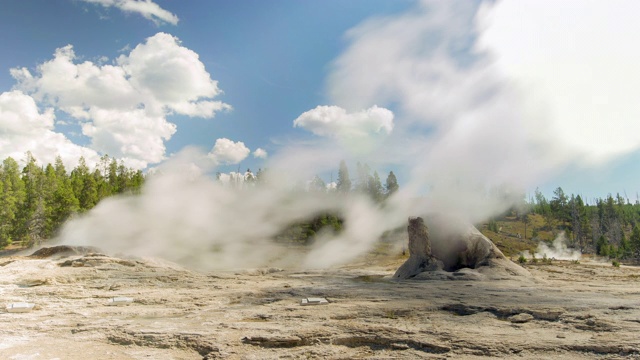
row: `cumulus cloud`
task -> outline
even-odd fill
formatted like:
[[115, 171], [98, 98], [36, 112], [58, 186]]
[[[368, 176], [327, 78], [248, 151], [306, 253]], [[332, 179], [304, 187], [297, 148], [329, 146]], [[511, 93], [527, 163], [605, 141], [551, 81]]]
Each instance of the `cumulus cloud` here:
[[149, 20], [153, 21], [156, 25], [160, 25], [164, 23], [168, 23], [176, 26], [179, 20], [176, 15], [162, 8], [151, 0], [82, 0], [83, 2], [98, 4], [106, 8], [111, 7], [117, 8], [126, 13], [136, 13]]
[[261, 148], [257, 148], [253, 153], [253, 155], [255, 158], [266, 159], [268, 155], [267, 151]]
[[101, 153], [124, 159], [132, 166], [143, 168], [150, 163], [156, 163], [164, 159], [165, 151], [164, 143], [176, 132], [176, 126], [167, 120], [167, 116], [174, 114], [208, 118], [214, 117], [217, 112], [232, 109], [229, 105], [212, 99], [221, 93], [216, 81], [212, 80], [196, 53], [182, 46], [178, 39], [166, 33], [158, 33], [137, 46], [127, 54], [120, 55], [112, 64], [99, 65], [89, 61], [78, 63], [72, 45], [57, 49], [52, 59], [39, 65], [35, 74], [25, 68], [11, 68], [11, 74], [17, 81], [17, 88], [29, 94], [42, 104], [54, 107], [68, 114], [80, 122], [83, 134], [91, 139], [91, 147]]
[[347, 138], [362, 137], [374, 134], [390, 134], [393, 128], [393, 113], [387, 109], [374, 106], [366, 110], [350, 113], [338, 106], [319, 106], [300, 115], [293, 123], [295, 127], [300, 127], [310, 131], [316, 135], [337, 138]]
[[0, 93], [0, 158], [12, 157], [17, 160], [23, 159], [27, 151], [31, 152], [35, 158], [43, 163], [54, 163], [56, 156], [60, 155], [68, 169], [75, 167], [80, 156], [84, 156], [88, 164], [95, 164], [100, 157], [95, 151], [74, 144], [62, 134], [54, 131], [55, 114], [51, 108], [41, 112], [38, 108], [34, 99], [18, 90]]
[[213, 98], [221, 93], [216, 81], [211, 79], [197, 53], [187, 48], [183, 47], [177, 38], [165, 33], [159, 33], [149, 38], [146, 42], [138, 45], [127, 55], [122, 55], [118, 58], [117, 62], [128, 76], [129, 83], [146, 99], [150, 99], [151, 104], [169, 109], [189, 116], [212, 117], [216, 111], [229, 108], [229, 105], [209, 100], [199, 101], [199, 100]]
[[224, 165], [238, 164], [250, 154], [250, 149], [246, 147], [244, 143], [239, 141], [235, 142], [226, 138], [216, 139], [215, 145], [209, 153], [208, 157], [218, 164], [226, 164]]

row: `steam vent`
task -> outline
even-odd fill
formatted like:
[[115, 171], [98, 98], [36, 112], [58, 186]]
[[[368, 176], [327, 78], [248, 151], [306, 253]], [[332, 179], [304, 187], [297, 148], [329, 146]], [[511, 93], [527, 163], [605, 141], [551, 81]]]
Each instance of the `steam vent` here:
[[519, 276], [530, 277], [530, 273], [526, 270], [508, 259], [504, 255], [493, 243], [472, 225], [459, 220], [442, 216], [431, 216], [426, 219], [432, 228], [427, 227], [424, 219], [420, 217], [409, 218], [408, 231], [408, 247], [410, 255], [406, 262], [400, 266], [394, 275], [393, 279], [449, 279], [472, 280], [493, 279], [508, 276]]

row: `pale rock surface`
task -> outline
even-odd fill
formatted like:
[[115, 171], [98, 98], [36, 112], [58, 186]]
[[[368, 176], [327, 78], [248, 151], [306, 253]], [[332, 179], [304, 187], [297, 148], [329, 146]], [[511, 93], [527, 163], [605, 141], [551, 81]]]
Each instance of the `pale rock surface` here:
[[[157, 359], [161, 360], [214, 359], [450, 359], [511, 358], [615, 359], [640, 357], [640, 297], [638, 289], [639, 268], [623, 266], [618, 268], [584, 259], [579, 264], [555, 261], [550, 265], [527, 265], [529, 277], [509, 276], [497, 281], [481, 273], [485, 281], [441, 278], [428, 281], [391, 281], [391, 277], [404, 259], [393, 256], [368, 257], [346, 266], [323, 270], [283, 269], [245, 272], [231, 271], [199, 273], [159, 259], [116, 257], [101, 253], [71, 254], [65, 257], [59, 254], [50, 258], [0, 257], [0, 303], [29, 302], [37, 305], [30, 313], [9, 313], [0, 311], [0, 359]], [[309, 297], [327, 298], [329, 304], [321, 306], [300, 306], [300, 300]], [[131, 305], [107, 306], [108, 300], [115, 297], [133, 298]], [[513, 322], [506, 320], [513, 317], [534, 318], [527, 322]]]

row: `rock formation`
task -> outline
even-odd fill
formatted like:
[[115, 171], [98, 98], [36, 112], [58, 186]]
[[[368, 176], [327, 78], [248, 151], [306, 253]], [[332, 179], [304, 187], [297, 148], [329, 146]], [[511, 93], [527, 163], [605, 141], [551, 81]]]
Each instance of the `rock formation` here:
[[32, 253], [29, 257], [42, 259], [51, 257], [55, 255], [57, 256], [82, 255], [90, 253], [97, 253], [101, 252], [99, 248], [84, 246], [80, 246], [58, 245], [59, 246], [48, 247], [44, 247]]
[[[427, 217], [427, 221], [430, 225], [428, 233], [424, 220], [419, 217], [410, 219], [408, 228], [410, 257], [394, 274], [394, 279], [406, 279], [418, 276], [420, 278], [429, 278], [430, 275], [419, 275], [428, 272], [436, 272], [441, 275], [437, 270], [444, 270], [461, 276], [453, 277], [459, 279], [481, 279], [485, 275], [490, 277], [513, 276], [530, 276], [528, 271], [506, 258], [493, 242], [477, 230], [472, 224], [453, 218], [440, 215]], [[476, 271], [470, 273], [469, 268]]]
[[393, 277], [395, 279], [407, 279], [415, 276], [424, 271], [432, 271], [442, 269], [443, 264], [432, 256], [431, 242], [430, 242], [428, 230], [421, 217], [409, 218], [408, 232], [409, 238], [409, 251], [410, 257], [396, 272]]

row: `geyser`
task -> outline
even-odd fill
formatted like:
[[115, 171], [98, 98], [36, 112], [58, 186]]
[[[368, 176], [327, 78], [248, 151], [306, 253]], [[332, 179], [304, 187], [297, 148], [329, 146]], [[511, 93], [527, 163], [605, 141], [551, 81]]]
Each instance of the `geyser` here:
[[440, 215], [436, 215], [426, 218], [431, 225], [429, 229], [421, 217], [410, 218], [408, 228], [410, 258], [395, 272], [393, 279], [406, 279], [413, 278], [424, 272], [446, 271], [455, 272], [464, 269], [472, 269], [482, 274], [491, 275], [507, 275], [530, 276], [528, 271], [509, 260], [504, 255], [493, 243], [472, 225], [457, 219]]

